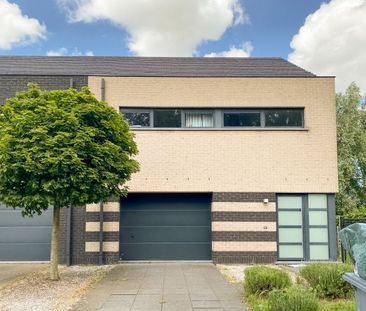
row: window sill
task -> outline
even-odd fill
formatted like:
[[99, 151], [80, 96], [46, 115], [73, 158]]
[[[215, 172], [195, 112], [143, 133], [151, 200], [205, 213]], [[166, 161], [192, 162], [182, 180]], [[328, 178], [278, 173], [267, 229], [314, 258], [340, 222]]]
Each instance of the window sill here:
[[299, 131], [306, 132], [310, 130], [307, 128], [254, 128], [135, 128], [131, 127], [130, 129], [133, 131]]

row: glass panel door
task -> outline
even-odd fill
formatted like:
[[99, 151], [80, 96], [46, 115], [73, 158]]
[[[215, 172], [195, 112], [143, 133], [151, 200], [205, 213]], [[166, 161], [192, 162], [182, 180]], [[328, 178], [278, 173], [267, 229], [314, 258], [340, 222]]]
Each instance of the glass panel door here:
[[327, 196], [326, 194], [309, 194], [308, 197], [309, 228], [309, 254], [310, 260], [329, 260], [329, 254], [328, 219]]
[[280, 260], [304, 260], [303, 233], [303, 203], [302, 196], [288, 195], [289, 196], [283, 195], [278, 196], [278, 249], [279, 253], [278, 256]]

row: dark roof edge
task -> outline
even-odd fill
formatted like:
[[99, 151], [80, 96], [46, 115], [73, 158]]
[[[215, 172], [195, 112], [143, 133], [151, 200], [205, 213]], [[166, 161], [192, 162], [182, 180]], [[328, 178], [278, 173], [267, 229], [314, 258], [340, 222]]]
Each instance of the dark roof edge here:
[[57, 56], [35, 55], [0, 55], [0, 58], [48, 58], [57, 58], [61, 59], [62, 58], [66, 59], [71, 58], [75, 59], [80, 58], [85, 58], [89, 59], [98, 58], [111, 58], [134, 59], [138, 58], [143, 59], [214, 59], [226, 59], [224, 60], [231, 59], [259, 59], [259, 60], [264, 59], [281, 59], [290, 62], [282, 57], [274, 56], [276, 57], [251, 57], [253, 56], [247, 57], [214, 57], [194, 56], [190, 57], [172, 56], [122, 56], [104, 55], [84, 56], [86, 55], [78, 56]]
[[308, 76], [295, 75], [291, 76], [289, 75], [285, 76], [277, 75], [270, 76], [268, 75], [264, 76], [260, 75], [252, 76], [248, 75], [248, 76], [229, 75], [225, 76], [212, 75], [208, 76], [202, 75], [203, 76], [175, 75], [143, 75], [113, 75], [91, 74], [8, 74], [0, 73], [0, 76], [34, 76], [47, 77], [47, 76], [51, 77], [56, 76], [73, 77], [114, 77], [127, 78], [131, 77], [142, 78], [307, 78], [305, 79], [312, 78], [336, 78], [336, 76], [329, 75], [329, 76], [325, 75], [319, 76], [318, 75]]

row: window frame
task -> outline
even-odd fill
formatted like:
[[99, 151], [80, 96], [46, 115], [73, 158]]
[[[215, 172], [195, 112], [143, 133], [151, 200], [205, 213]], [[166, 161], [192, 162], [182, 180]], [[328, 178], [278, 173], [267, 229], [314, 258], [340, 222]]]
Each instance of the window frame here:
[[[184, 126], [182, 126], [183, 116], [183, 110], [180, 108], [167, 108], [163, 107], [161, 108], [152, 108], [151, 110], [151, 114], [152, 122], [153, 126], [151, 127], [158, 129], [180, 129]], [[180, 112], [180, 123], [181, 123], [179, 127], [156, 127], [154, 126], [155, 116], [155, 111], [170, 111], [168, 110], [173, 111], [171, 110], [176, 110]]]
[[[216, 128], [218, 127], [215, 121], [215, 111], [212, 109], [181, 109], [182, 111], [182, 128], [193, 129], [209, 129]], [[206, 114], [210, 114], [212, 117], [213, 124], [212, 127], [187, 127], [186, 124], [186, 114], [201, 114], [199, 115]]]
[[[305, 205], [306, 195], [302, 194], [281, 194], [276, 196], [276, 225], [277, 231], [276, 229], [277, 241], [277, 257], [279, 261], [302, 261], [306, 260], [307, 256], [306, 249], [307, 249], [306, 244], [307, 243], [306, 232]], [[281, 228], [294, 228], [302, 230], [302, 237], [303, 239], [301, 243], [295, 242], [279, 242], [279, 232]], [[301, 212], [302, 222], [301, 226], [299, 225], [280, 225], [278, 216], [280, 211]], [[301, 245], [303, 249], [303, 257], [301, 258], [294, 257], [290, 258], [280, 258], [280, 245], [297, 246]], [[289, 209], [285, 208], [279, 209], [279, 196], [288, 197], [301, 197], [301, 209]]]
[[[235, 129], [239, 129], [244, 128], [248, 129], [253, 128], [260, 128], [264, 127], [263, 124], [263, 114], [261, 109], [222, 109], [221, 112], [222, 128], [226, 128], [231, 129], [229, 128]], [[259, 113], [260, 117], [260, 125], [258, 126], [225, 126], [225, 113], [235, 114], [248, 113]]]
[[[262, 114], [263, 112], [263, 126], [266, 128], [304, 128], [305, 126], [305, 119], [304, 117], [305, 113], [305, 109], [300, 107], [299, 108], [295, 107], [297, 108], [271, 108], [263, 109]], [[288, 126], [284, 125], [276, 126], [267, 126], [266, 123], [266, 118], [265, 114], [266, 112], [270, 112], [281, 111], [292, 110], [299, 110], [301, 113], [301, 126]]]
[[[305, 125], [305, 107], [299, 107], [257, 108], [182, 108], [168, 107], [142, 108], [126, 107], [120, 106], [119, 110], [122, 114], [129, 113], [149, 113], [150, 126], [137, 126], [130, 125], [131, 129], [135, 129], [176, 130], [180, 130], [184, 129], [189, 130], [215, 130], [219, 129], [228, 130], [282, 130], [306, 130]], [[265, 113], [268, 111], [277, 111], [279, 110], [298, 110], [301, 112], [302, 122], [301, 126], [266, 126], [265, 117]], [[260, 126], [224, 126], [224, 118], [226, 113], [234, 114], [247, 113], [260, 113]], [[181, 114], [181, 127], [155, 127], [154, 122], [154, 112], [157, 110], [179, 110]], [[212, 115], [213, 123], [213, 127], [186, 127], [186, 114], [208, 114]]]
[[142, 126], [130, 125], [127, 120], [125, 121], [129, 124], [130, 128], [136, 129], [143, 128], [153, 128], [154, 126], [153, 113], [153, 109], [147, 108], [124, 108], [120, 107], [120, 112], [123, 116], [126, 113], [148, 113], [149, 115], [149, 126]]
[[[330, 228], [331, 224], [329, 223], [331, 210], [331, 205], [328, 193], [320, 193], [321, 195], [325, 195], [327, 204], [325, 209], [313, 208], [309, 209], [309, 196], [317, 193], [282, 193], [276, 195], [276, 223], [277, 233], [276, 231], [277, 239], [277, 257], [278, 261], [321, 261], [327, 262], [333, 260], [332, 257], [331, 244], [332, 244]], [[278, 200], [280, 196], [291, 197], [289, 196], [301, 197], [302, 201], [302, 220], [303, 242], [302, 241], [303, 249], [303, 258], [281, 258], [279, 255], [279, 249], [281, 244], [286, 245], [298, 245], [298, 243], [279, 243], [279, 229], [287, 227], [279, 224], [278, 214], [280, 210], [284, 211], [287, 209], [279, 209], [279, 200]], [[327, 225], [309, 225], [309, 211], [326, 211], [327, 215]], [[310, 242], [310, 228], [320, 228], [327, 229], [328, 233], [328, 242]], [[328, 259], [311, 259], [310, 248], [311, 245], [328, 245]], [[298, 228], [300, 226], [291, 226], [290, 224], [287, 228], [294, 227]]]

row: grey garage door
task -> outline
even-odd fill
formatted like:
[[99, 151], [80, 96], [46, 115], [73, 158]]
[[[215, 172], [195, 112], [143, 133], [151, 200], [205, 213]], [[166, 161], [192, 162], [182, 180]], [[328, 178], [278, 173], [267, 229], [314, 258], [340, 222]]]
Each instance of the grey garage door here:
[[211, 219], [210, 215], [211, 195], [207, 194], [129, 194], [127, 198], [123, 199], [121, 203], [120, 238], [120, 256], [122, 260], [207, 260], [211, 259]]
[[6, 208], [5, 206], [0, 204], [0, 261], [45, 261], [49, 260], [50, 256], [51, 225], [52, 219], [52, 209], [45, 212], [40, 216], [35, 216], [32, 218], [26, 217], [22, 217], [21, 212], [19, 209]]

